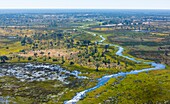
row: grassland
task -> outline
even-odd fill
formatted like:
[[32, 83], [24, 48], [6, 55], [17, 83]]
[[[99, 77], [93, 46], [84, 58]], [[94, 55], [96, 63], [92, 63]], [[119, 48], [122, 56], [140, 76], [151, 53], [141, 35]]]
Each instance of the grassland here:
[[[40, 104], [44, 103], [51, 104], [62, 104], [64, 101], [69, 100], [78, 92], [85, 90], [96, 85], [97, 79], [102, 77], [102, 76], [120, 72], [125, 72], [133, 70], [138, 70], [151, 67], [150, 65], [142, 64], [137, 64], [131, 61], [121, 57], [115, 55], [117, 48], [110, 46], [108, 47], [107, 52], [104, 45], [97, 45], [93, 42], [100, 40], [100, 35], [103, 35], [106, 39], [105, 43], [112, 43], [122, 45], [125, 49], [124, 54], [132, 57], [137, 56], [137, 59], [143, 60], [141, 58], [158, 62], [166, 63], [160, 60], [160, 58], [164, 57], [164, 51], [159, 52], [162, 56], [157, 58], [157, 55], [147, 55], [154, 51], [158, 52], [158, 45], [169, 45], [168, 41], [164, 41], [168, 35], [164, 35], [160, 34], [156, 35], [148, 33], [140, 33], [129, 31], [115, 31], [111, 33], [112, 30], [102, 29], [102, 32], [98, 29], [92, 30], [87, 29], [90, 25], [84, 24], [88, 26], [74, 30], [69, 29], [70, 33], [63, 33], [61, 37], [57, 37], [57, 34], [62, 34], [55, 31], [39, 31], [38, 35], [34, 34], [35, 30], [26, 31], [26, 30], [21, 31], [22, 35], [20, 34], [16, 40], [12, 40], [8, 39], [8, 36], [17, 36], [19, 31], [14, 29], [10, 30], [15, 34], [11, 34], [5, 31], [1, 30], [0, 31], [6, 34], [5, 37], [0, 39], [0, 56], [8, 56], [10, 60], [5, 61], [8, 63], [44, 63], [57, 64], [66, 69], [72, 71], [77, 70], [83, 73], [82, 76], [87, 76], [91, 80], [79, 80], [72, 78], [68, 79], [72, 82], [70, 85], [65, 85], [58, 81], [30, 82], [21, 82], [17, 79], [13, 77], [0, 77], [0, 96], [10, 96], [11, 101], [18, 102], [16, 103], [21, 104], [26, 102], [29, 104]], [[150, 103], [169, 103], [170, 74], [169, 67], [165, 70], [153, 71], [145, 73], [141, 73], [136, 75], [129, 75], [125, 77], [113, 78], [105, 85], [91, 92], [86, 95], [85, 99], [81, 100], [78, 104], [95, 104], [99, 103], [106, 104], [116, 103], [123, 104]], [[56, 50], [55, 52], [59, 50], [70, 50], [67, 52], [76, 52], [76, 55], [68, 54], [68, 57], [61, 55], [50, 55], [56, 53], [47, 54], [51, 50]], [[21, 41], [25, 36], [26, 35], [34, 41], [30, 44], [27, 43], [22, 46]], [[27, 56], [22, 56], [21, 54], [26, 54], [32, 51], [34, 53], [38, 53], [37, 55]], [[41, 55], [37, 52], [43, 52], [44, 48], [48, 51], [43, 55]], [[100, 64], [99, 71], [96, 71], [96, 64]], [[139, 54], [137, 55], [135, 54], [136, 50]], [[97, 52], [94, 52], [95, 48], [97, 49]], [[145, 54], [141, 53], [145, 50]], [[74, 62], [73, 65], [69, 63]]]
[[78, 104], [94, 104], [98, 103], [105, 104], [111, 104], [109, 103], [116, 104], [132, 104], [141, 103], [139, 104], [146, 103], [169, 103], [170, 96], [169, 92], [170, 82], [170, 71], [168, 70], [160, 70], [156, 71], [152, 71], [148, 73], [141, 73], [137, 75], [129, 75], [124, 78], [111, 79], [108, 83], [96, 90], [88, 93], [85, 99], [81, 100]]

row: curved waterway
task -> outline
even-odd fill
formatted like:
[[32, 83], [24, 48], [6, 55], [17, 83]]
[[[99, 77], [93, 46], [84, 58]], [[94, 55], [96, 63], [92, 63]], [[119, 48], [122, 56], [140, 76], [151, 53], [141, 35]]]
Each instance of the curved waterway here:
[[[116, 55], [120, 56], [135, 62], [138, 63], [144, 63], [152, 66], [152, 68], [148, 68], [139, 70], [135, 70], [128, 72], [120, 72], [116, 74], [108, 75], [101, 77], [103, 78], [98, 79], [98, 81], [97, 85], [93, 87], [78, 93], [70, 100], [69, 101], [65, 101], [64, 104], [76, 104], [79, 100], [84, 98], [86, 94], [87, 93], [92, 91], [102, 86], [108, 82], [108, 80], [110, 80], [112, 78], [116, 78], [120, 76], [125, 76], [131, 74], [137, 74], [141, 72], [145, 72], [153, 70], [158, 70], [165, 69], [166, 66], [165, 65], [153, 62], [147, 62], [139, 60], [136, 59], [128, 56], [123, 55], [124, 48], [120, 46], [112, 44], [108, 44], [111, 46], [114, 46], [118, 48], [118, 52], [117, 50]], [[100, 44], [104, 45], [106, 45], [102, 42], [106, 40], [105, 39], [102, 35], [100, 36], [101, 40], [99, 42]]]

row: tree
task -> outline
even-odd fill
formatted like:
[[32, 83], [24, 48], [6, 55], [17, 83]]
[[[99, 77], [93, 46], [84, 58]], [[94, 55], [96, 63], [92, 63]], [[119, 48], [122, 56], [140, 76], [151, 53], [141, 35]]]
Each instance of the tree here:
[[82, 44], [85, 45], [89, 46], [91, 42], [90, 40], [82, 40]]
[[42, 51], [39, 53], [42, 55], [46, 54]]
[[64, 56], [62, 56], [62, 64], [64, 64], [65, 63]]
[[34, 53], [34, 55], [36, 58], [38, 54], [36, 53]]
[[63, 38], [63, 34], [57, 34], [58, 42], [58, 47], [60, 44], [60, 40]]
[[105, 52], [107, 52], [107, 50], [109, 47], [109, 45], [105, 45]]
[[7, 56], [0, 56], [0, 59], [2, 63], [5, 63], [7, 59], [8, 60], [9, 60]]
[[74, 40], [72, 39], [70, 40], [71, 44], [70, 42], [71, 46], [72, 48], [74, 44]]
[[28, 57], [28, 61], [32, 60], [32, 57]]
[[100, 65], [98, 62], [96, 65], [96, 71], [100, 71], [98, 69]]
[[71, 46], [68, 42], [67, 47], [68, 48], [72, 47]]
[[26, 43], [26, 37], [24, 37], [21, 41], [21, 45], [24, 46]]
[[120, 61], [119, 62], [118, 60], [117, 65], [120, 65]]
[[58, 61], [59, 60], [55, 58], [51, 60], [53, 60], [53, 62]]
[[50, 41], [50, 46], [54, 47], [53, 46], [53, 42], [51, 41]]
[[33, 42], [33, 41], [29, 36], [27, 39], [27, 43], [30, 44], [34, 43]]
[[168, 56], [168, 51], [165, 51], [165, 56]]
[[98, 51], [97, 46], [95, 46], [94, 54], [95, 53], [99, 52]]
[[52, 53], [48, 52], [48, 56], [50, 56], [50, 54]]
[[74, 61], [73, 63], [71, 60], [70, 65], [74, 65]]

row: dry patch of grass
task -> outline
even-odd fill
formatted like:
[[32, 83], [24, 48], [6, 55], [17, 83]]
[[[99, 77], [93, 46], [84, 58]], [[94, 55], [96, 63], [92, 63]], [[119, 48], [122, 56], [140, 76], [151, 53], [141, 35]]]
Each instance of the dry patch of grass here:
[[0, 35], [3, 36], [17, 36], [15, 35], [23, 36], [27, 35], [29, 37], [37, 31], [34, 30], [22, 29], [22, 30], [14, 28], [4, 28], [6, 29], [0, 28]]
[[70, 55], [75, 55], [79, 52], [64, 49], [47, 49], [45, 50], [40, 50], [32, 51], [32, 50], [25, 53], [21, 53], [18, 55], [25, 57], [31, 57], [36, 56], [33, 54], [37, 53], [37, 56], [43, 57], [42, 56], [57, 57], [62, 57], [62, 56], [66, 57], [70, 57]]
[[116, 29], [113, 28], [92, 28], [92, 30], [99, 31], [111, 31]]

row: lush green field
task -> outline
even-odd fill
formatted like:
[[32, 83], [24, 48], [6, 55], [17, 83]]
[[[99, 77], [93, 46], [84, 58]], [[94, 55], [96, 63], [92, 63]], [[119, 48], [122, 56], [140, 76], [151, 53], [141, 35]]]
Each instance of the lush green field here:
[[129, 104], [133, 104], [140, 103], [138, 104], [146, 103], [150, 104], [151, 103], [156, 104], [154, 103], [159, 103], [163, 104], [164, 103], [168, 104], [169, 103], [170, 95], [169, 90], [170, 92], [170, 70], [159, 70], [157, 71], [152, 71], [148, 73], [142, 73], [135, 75], [128, 75], [128, 76], [124, 78], [111, 79], [108, 83], [94, 91], [90, 92], [86, 95], [85, 99], [81, 100], [78, 104], [94, 104], [98, 103], [105, 104]]
[[16, 42], [8, 44], [3, 44], [5, 43], [0, 42], [1, 46], [0, 47], [0, 56], [7, 55], [20, 52], [22, 50], [30, 48], [29, 47], [29, 45], [23, 46], [22, 47], [20, 42]]

